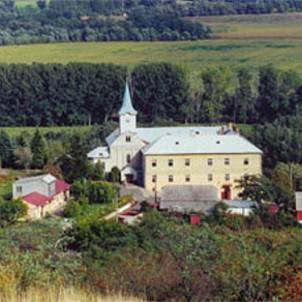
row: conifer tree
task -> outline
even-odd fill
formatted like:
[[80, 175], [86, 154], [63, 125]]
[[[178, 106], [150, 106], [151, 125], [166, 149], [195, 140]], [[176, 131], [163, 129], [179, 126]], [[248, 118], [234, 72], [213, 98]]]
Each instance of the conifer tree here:
[[0, 167], [8, 167], [12, 164], [13, 150], [10, 138], [6, 132], [2, 130], [0, 132]]
[[39, 169], [43, 168], [43, 167], [46, 162], [46, 149], [44, 141], [42, 136], [39, 130], [37, 129], [32, 140], [30, 145], [32, 153], [32, 168]]

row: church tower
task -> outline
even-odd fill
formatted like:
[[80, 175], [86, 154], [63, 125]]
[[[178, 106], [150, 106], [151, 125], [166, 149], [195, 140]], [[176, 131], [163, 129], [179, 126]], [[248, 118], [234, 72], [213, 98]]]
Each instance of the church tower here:
[[136, 132], [136, 118], [137, 112], [133, 107], [129, 89], [128, 83], [126, 83], [122, 106], [119, 111], [119, 122], [120, 134], [127, 132]]

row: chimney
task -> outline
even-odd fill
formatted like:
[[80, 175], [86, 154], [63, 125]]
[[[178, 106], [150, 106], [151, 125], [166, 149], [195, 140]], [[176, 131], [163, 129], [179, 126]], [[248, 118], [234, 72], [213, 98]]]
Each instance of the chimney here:
[[228, 124], [228, 128], [229, 130], [233, 130], [234, 125], [232, 124], [234, 123], [230, 122]]

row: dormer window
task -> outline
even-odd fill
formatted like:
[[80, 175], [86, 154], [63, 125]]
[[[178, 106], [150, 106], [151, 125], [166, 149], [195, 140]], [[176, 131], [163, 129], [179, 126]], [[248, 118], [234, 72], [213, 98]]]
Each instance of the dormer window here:
[[126, 142], [131, 142], [131, 136], [126, 136]]

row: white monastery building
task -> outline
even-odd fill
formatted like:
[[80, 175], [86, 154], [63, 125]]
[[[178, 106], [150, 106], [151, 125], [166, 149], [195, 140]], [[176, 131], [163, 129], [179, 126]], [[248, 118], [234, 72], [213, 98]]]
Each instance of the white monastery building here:
[[88, 153], [88, 158], [95, 163], [99, 161], [103, 163], [107, 174], [115, 166], [120, 169], [122, 181], [127, 182], [133, 182], [142, 186], [151, 191], [160, 191], [163, 187], [172, 185], [214, 186], [217, 190], [218, 198], [225, 199], [230, 199], [239, 195], [234, 181], [247, 174], [257, 175], [262, 173], [262, 151], [234, 130], [232, 126], [192, 127], [137, 127], [137, 113], [132, 104], [129, 88], [126, 83], [122, 106], [119, 111], [119, 127], [106, 138], [106, 146], [100, 146]]

